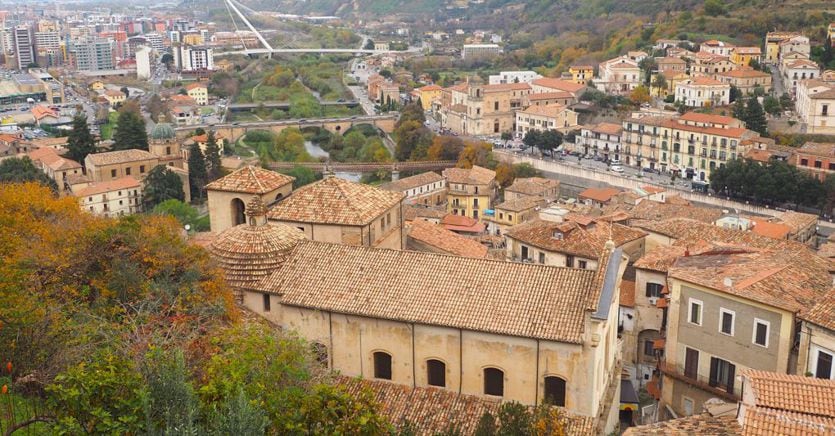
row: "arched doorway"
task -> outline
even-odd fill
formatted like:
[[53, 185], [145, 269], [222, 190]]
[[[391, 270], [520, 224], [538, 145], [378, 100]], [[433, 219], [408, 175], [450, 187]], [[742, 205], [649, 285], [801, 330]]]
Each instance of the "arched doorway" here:
[[546, 376], [544, 380], [544, 401], [549, 404], [564, 407], [566, 399], [566, 382], [564, 379], [554, 376]]
[[234, 226], [242, 224], [246, 223], [245, 216], [245, 205], [243, 201], [238, 198], [234, 198], [231, 202], [232, 222]]

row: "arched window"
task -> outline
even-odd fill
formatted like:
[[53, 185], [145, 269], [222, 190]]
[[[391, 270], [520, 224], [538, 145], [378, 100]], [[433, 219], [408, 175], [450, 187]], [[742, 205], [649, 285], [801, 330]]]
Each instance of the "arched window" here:
[[504, 374], [502, 370], [495, 368], [484, 368], [484, 395], [503, 396], [504, 386]]
[[553, 376], [547, 376], [544, 380], [544, 401], [548, 404], [565, 407], [566, 391], [566, 380]]
[[232, 219], [233, 225], [238, 225], [246, 223], [245, 214], [245, 207], [244, 202], [240, 199], [236, 198], [231, 201]]
[[275, 199], [276, 201], [280, 201], [283, 197], [283, 194], [282, 193], [278, 193]]
[[446, 367], [445, 363], [439, 360], [429, 359], [427, 362], [427, 384], [431, 386], [445, 387], [446, 385], [445, 381], [446, 371]]
[[392, 378], [392, 358], [390, 354], [383, 352], [373, 352], [374, 366], [374, 378], [380, 379], [391, 380]]
[[328, 350], [326, 346], [318, 342], [313, 342], [311, 345], [311, 351], [316, 361], [320, 364], [325, 367], [329, 366]]

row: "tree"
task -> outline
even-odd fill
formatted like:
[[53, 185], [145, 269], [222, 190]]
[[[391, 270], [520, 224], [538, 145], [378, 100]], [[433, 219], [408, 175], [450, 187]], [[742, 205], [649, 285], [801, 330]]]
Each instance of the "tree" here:
[[154, 348], [148, 354], [145, 359], [155, 364], [143, 367], [143, 373], [147, 388], [147, 395], [143, 397], [144, 401], [144, 411], [146, 422], [146, 432], [160, 434], [197, 434], [197, 410], [199, 406], [193, 387], [189, 379], [190, 375], [185, 363], [185, 359], [181, 350], [164, 351], [158, 348]]
[[50, 188], [54, 193], [58, 193], [58, 187], [56, 182], [37, 168], [27, 155], [21, 158], [12, 157], [0, 161], [0, 184], [16, 183], [35, 182]]
[[742, 95], [742, 94], [738, 87], [732, 85], [730, 86], [729, 97], [729, 101], [731, 102], [735, 102], [741, 99]]
[[659, 71], [655, 76], [652, 82], [652, 87], [653, 87], [659, 90], [659, 94], [663, 91], [661, 90], [666, 90], [668, 86], [666, 79], [663, 74], [662, 75]]
[[222, 176], [221, 151], [218, 144], [214, 131], [207, 132], [206, 154], [205, 156], [207, 165], [208, 179], [210, 181], [216, 180]]
[[164, 53], [161, 58], [161, 62], [167, 66], [165, 67], [170, 69], [172, 64], [174, 60], [173, 55], [169, 53]]
[[300, 130], [296, 128], [288, 128], [281, 131], [276, 137], [268, 154], [270, 159], [275, 161], [290, 162], [306, 162], [313, 161], [313, 159], [304, 147], [305, 139]]
[[744, 121], [747, 115], [746, 110], [745, 100], [739, 97], [734, 103], [732, 109], [732, 114], [734, 118]]
[[542, 174], [536, 169], [528, 163], [513, 164], [513, 173], [516, 178], [524, 178], [537, 177]]
[[146, 105], [146, 109], [148, 110], [151, 119], [156, 123], [160, 123], [160, 116], [165, 110], [164, 104], [160, 97], [158, 93], [153, 93], [149, 99]]
[[794, 104], [791, 97], [788, 93], [785, 93], [780, 96], [779, 100], [783, 111], [789, 111], [793, 109], [794, 109]]
[[180, 201], [184, 201], [185, 197], [182, 180], [177, 174], [163, 165], [158, 165], [151, 169], [146, 176], [143, 182], [143, 205], [145, 210], [150, 210], [159, 204], [167, 200], [172, 199]]
[[373, 40], [369, 38], [370, 39], [367, 39], [366, 43], [363, 48], [366, 50], [373, 50], [375, 46], [375, 44]]
[[831, 36], [827, 35], [821, 56], [821, 63], [824, 69], [831, 67], [834, 59], [835, 61], [835, 55], [833, 52], [833, 42]]
[[119, 112], [116, 129], [113, 136], [114, 144], [112, 149], [116, 150], [137, 149], [148, 150], [148, 137], [144, 120], [142, 117], [138, 104], [132, 102], [128, 102], [123, 105]]
[[401, 117], [394, 131], [394, 135], [396, 139], [395, 158], [400, 161], [404, 161], [410, 159], [415, 160], [425, 158], [432, 141], [432, 132], [424, 126], [422, 122], [416, 119], [407, 119], [405, 122]]
[[631, 102], [637, 105], [642, 105], [648, 103], [652, 100], [650, 95], [649, 90], [646, 86], [640, 85], [631, 92], [629, 97]]
[[704, 5], [704, 12], [708, 15], [713, 17], [725, 14], [726, 12], [725, 4], [723, 0], [705, 0]]
[[191, 199], [193, 203], [201, 203], [203, 199], [203, 195], [205, 186], [208, 182], [208, 178], [206, 161], [199, 145], [195, 142], [190, 145], [189, 150], [188, 162], [189, 180], [191, 195]]
[[529, 148], [534, 147], [538, 147], [541, 141], [540, 136], [541, 138], [541, 131], [534, 129], [527, 131], [524, 136], [522, 141], [525, 146]]
[[550, 152], [558, 148], [563, 142], [563, 134], [556, 130], [549, 129], [542, 132], [539, 136], [539, 142], [538, 146], [542, 151], [546, 151]]
[[432, 143], [428, 150], [427, 155], [427, 160], [456, 160], [464, 147], [464, 142], [459, 137], [439, 135], [433, 138]]
[[294, 177], [295, 179], [293, 182], [293, 188], [297, 189], [302, 186], [312, 183], [317, 180], [317, 176], [315, 172], [311, 169], [306, 167], [300, 166], [294, 166], [292, 169], [283, 171], [284, 174]]
[[763, 109], [758, 100], [757, 97], [752, 96], [747, 101], [744, 120], [748, 129], [758, 132], [763, 136], [767, 136], [767, 123]]
[[494, 163], [492, 153], [492, 146], [490, 143], [482, 142], [477, 142], [475, 143], [468, 143], [460, 154], [459, 159], [456, 165], [459, 168], [471, 168], [475, 165], [485, 167], [491, 167]]
[[79, 112], [73, 117], [72, 128], [69, 133], [67, 140], [67, 157], [83, 165], [87, 155], [96, 152], [95, 141], [89, 129], [86, 116], [83, 112]]
[[515, 177], [512, 166], [506, 163], [500, 163], [496, 168], [495, 173], [496, 171], [495, 179], [501, 188], [504, 188], [511, 185], [513, 182]]
[[501, 140], [505, 142], [505, 144], [509, 141], [513, 139], [513, 136], [511, 132], [502, 132], [501, 135]]
[[763, 108], [766, 113], [776, 116], [780, 114], [782, 110], [779, 100], [772, 96], [769, 95], [764, 98], [763, 104]]
[[169, 199], [155, 206], [149, 213], [156, 215], [170, 216], [176, 218], [182, 227], [186, 225], [190, 226], [190, 230], [199, 232], [209, 230], [208, 222], [204, 217], [200, 217], [198, 210], [194, 207], [179, 200], [175, 199]]
[[130, 93], [130, 91], [128, 87], [124, 86], [119, 90], [125, 95], [126, 100], [128, 97], [129, 99]]

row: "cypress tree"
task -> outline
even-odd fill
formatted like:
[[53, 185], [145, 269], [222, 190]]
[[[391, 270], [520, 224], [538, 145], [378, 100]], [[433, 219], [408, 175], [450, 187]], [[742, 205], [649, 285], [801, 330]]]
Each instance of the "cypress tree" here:
[[88, 154], [92, 154], [96, 152], [95, 143], [93, 136], [90, 132], [86, 116], [80, 112], [73, 117], [72, 128], [68, 136], [67, 143], [68, 152], [67, 157], [79, 163], [83, 164], [85, 158]]
[[221, 176], [221, 151], [217, 142], [214, 131], [210, 131], [207, 135], [207, 141], [205, 159], [208, 169], [208, 180], [213, 181]]
[[767, 136], [767, 123], [764, 111], [756, 96], [753, 96], [748, 99], [745, 112], [745, 121], [748, 129], [758, 132], [761, 136]]
[[188, 167], [191, 198], [193, 203], [200, 203], [203, 199], [203, 193], [205, 186], [208, 182], [207, 168], [205, 158], [198, 144], [195, 142], [189, 147]]
[[148, 150], [148, 137], [144, 120], [139, 112], [139, 109], [133, 105], [125, 104], [119, 112], [116, 130], [113, 136], [114, 144], [112, 149], [116, 150], [137, 149]]

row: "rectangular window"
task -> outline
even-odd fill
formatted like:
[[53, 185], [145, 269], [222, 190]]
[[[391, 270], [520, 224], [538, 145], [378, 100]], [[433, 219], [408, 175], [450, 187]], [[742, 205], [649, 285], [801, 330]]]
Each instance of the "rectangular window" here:
[[644, 343], [644, 349], [643, 351], [646, 356], [654, 356], [653, 348], [654, 342], [651, 340], [646, 340]]
[[145, 167], [146, 166], [142, 165], [140, 167], [140, 174], [144, 174], [145, 172]]
[[263, 294], [263, 311], [268, 313], [271, 309], [271, 304], [270, 295], [268, 294]]
[[702, 312], [703, 302], [699, 300], [692, 299], [689, 299], [688, 312], [688, 322], [695, 325], [702, 325]]
[[687, 378], [696, 379], [698, 374], [698, 366], [699, 354], [698, 350], [693, 349], [689, 348], [685, 348], [685, 361], [684, 374]]
[[822, 350], [818, 350], [815, 371], [815, 377], [825, 379], [833, 379], [833, 354]]
[[541, 253], [541, 251], [538, 256], [539, 258], [539, 262], [540, 264], [544, 264], [545, 262], [545, 253]]
[[663, 285], [655, 283], [646, 283], [646, 297], [653, 298], [657, 298], [661, 297], [661, 292], [663, 288]]
[[574, 263], [574, 257], [569, 255], [570, 256], [566, 256], [566, 267], [573, 267]]
[[578, 263], [578, 268], [582, 269], [586, 269], [587, 267], [587, 261], [583, 260], [579, 260]]
[[114, 169], [112, 169], [111, 172], [111, 177], [116, 177], [117, 173], [118, 172]]
[[733, 393], [734, 388], [735, 370], [735, 365], [720, 358], [712, 357], [710, 364], [710, 369], [709, 386], [718, 387], [725, 389], [729, 393]]
[[719, 331], [724, 334], [732, 336], [734, 335], [734, 330], [735, 312], [722, 308], [720, 309]]
[[768, 348], [768, 338], [770, 327], [770, 323], [766, 321], [755, 318], [754, 323], [753, 335], [752, 339], [753, 343]]
[[129, 176], [130, 174], [131, 176], [131, 167], [127, 167], [126, 169], [125, 167], [125, 174]]

